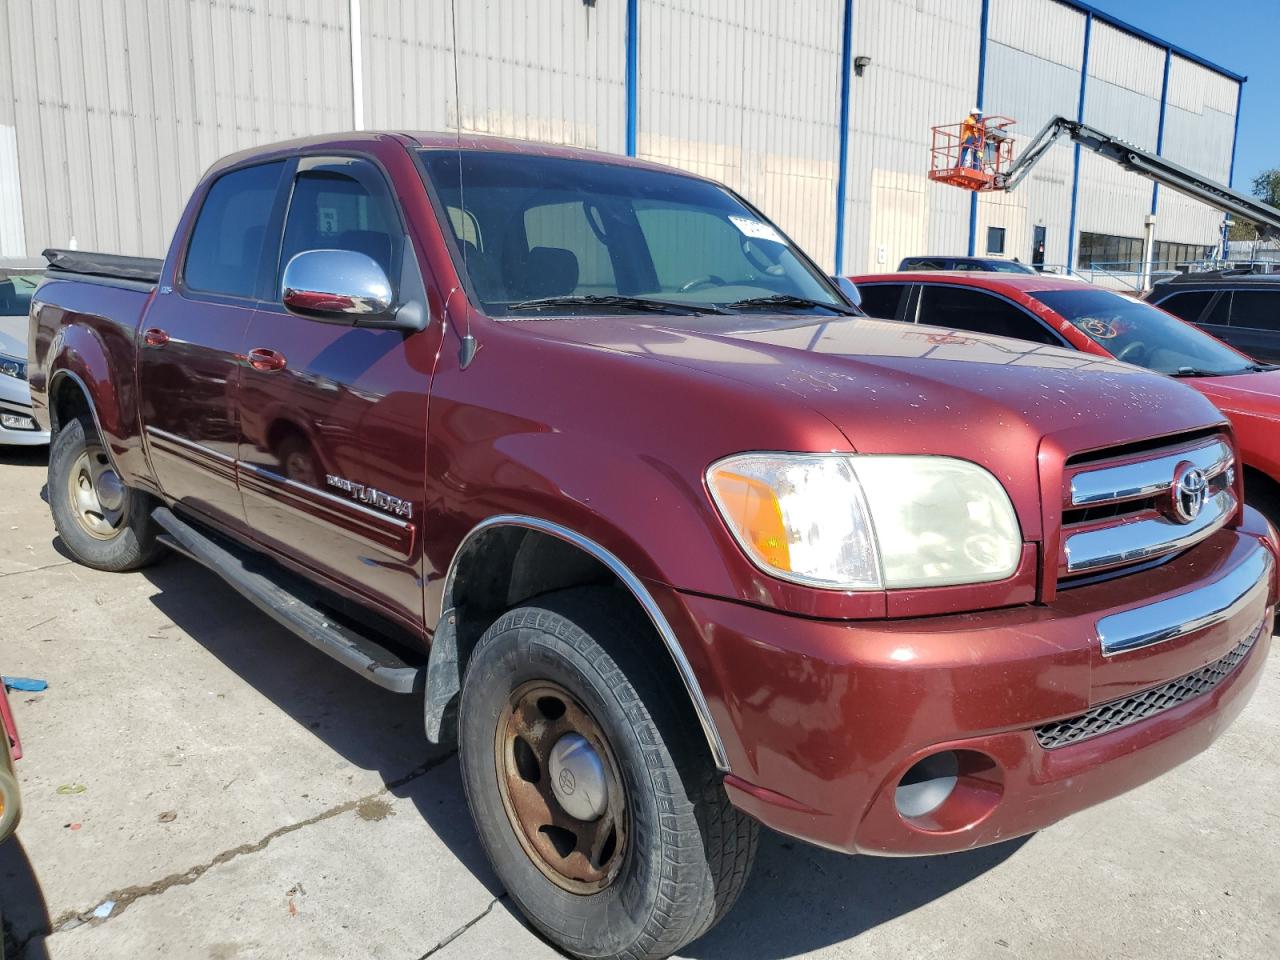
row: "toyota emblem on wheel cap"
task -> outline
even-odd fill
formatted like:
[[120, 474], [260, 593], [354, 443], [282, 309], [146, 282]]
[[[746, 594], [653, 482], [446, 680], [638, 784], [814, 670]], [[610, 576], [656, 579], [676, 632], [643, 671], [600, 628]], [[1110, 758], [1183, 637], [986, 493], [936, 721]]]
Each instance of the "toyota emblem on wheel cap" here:
[[1208, 482], [1203, 471], [1188, 463], [1183, 463], [1176, 469], [1172, 486], [1172, 503], [1175, 519], [1183, 523], [1190, 523], [1196, 519], [1202, 508], [1206, 497]]

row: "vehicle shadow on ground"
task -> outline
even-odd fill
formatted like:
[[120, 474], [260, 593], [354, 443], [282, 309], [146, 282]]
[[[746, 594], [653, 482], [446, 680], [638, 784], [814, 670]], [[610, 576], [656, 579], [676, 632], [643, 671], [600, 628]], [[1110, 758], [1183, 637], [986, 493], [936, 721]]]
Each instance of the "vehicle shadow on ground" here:
[[27, 947], [24, 954], [17, 949], [31, 936], [49, 931], [50, 921], [47, 905], [31, 864], [20, 838], [21, 830], [19, 826], [19, 836], [0, 844], [0, 925], [4, 948], [0, 952], [7, 960], [45, 960], [47, 953], [39, 940]]
[[[159, 592], [151, 598], [159, 609], [238, 676], [353, 765], [379, 774], [395, 796], [411, 800], [423, 819], [461, 864], [496, 897], [503, 893], [485, 858], [467, 814], [455, 757], [424, 740], [421, 696], [396, 696], [365, 682], [269, 620], [215, 576], [187, 559], [175, 557], [143, 572]], [[891, 860], [837, 855], [764, 831], [755, 873], [738, 905], [721, 925], [681, 953], [696, 960], [777, 960], [850, 939], [960, 887], [1014, 854], [1022, 840], [943, 858]], [[395, 785], [424, 764], [440, 764], [440, 772]]]
[[0, 444], [0, 465], [28, 466], [42, 468], [47, 468], [48, 462], [48, 448], [43, 446], [33, 447], [23, 447]]

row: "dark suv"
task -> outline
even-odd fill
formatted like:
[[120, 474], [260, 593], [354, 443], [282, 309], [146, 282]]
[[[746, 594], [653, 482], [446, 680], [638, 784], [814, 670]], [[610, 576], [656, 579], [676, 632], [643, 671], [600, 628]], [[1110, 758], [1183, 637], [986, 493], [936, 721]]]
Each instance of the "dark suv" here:
[[1186, 274], [1155, 284], [1146, 298], [1149, 302], [1189, 322], [1195, 323], [1213, 335], [1259, 360], [1273, 363], [1280, 362], [1280, 273], [1262, 274], [1233, 271], [1220, 271], [1197, 274]]

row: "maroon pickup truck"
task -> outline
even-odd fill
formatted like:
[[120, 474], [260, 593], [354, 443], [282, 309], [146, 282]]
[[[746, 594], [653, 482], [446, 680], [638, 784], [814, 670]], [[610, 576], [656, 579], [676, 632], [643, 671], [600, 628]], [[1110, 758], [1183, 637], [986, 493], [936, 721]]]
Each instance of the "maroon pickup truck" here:
[[140, 567], [172, 548], [201, 562], [302, 638], [389, 691], [424, 696], [427, 737], [457, 740], [468, 801], [484, 847], [512, 899], [555, 944], [580, 957], [663, 957], [704, 932], [729, 909], [749, 873], [759, 823], [838, 851], [893, 855], [945, 853], [1026, 834], [1159, 775], [1206, 747], [1249, 700], [1270, 644], [1276, 595], [1274, 532], [1244, 501], [1231, 426], [1202, 395], [1180, 383], [1107, 359], [1012, 340], [871, 320], [779, 230], [734, 192], [700, 177], [628, 159], [527, 143], [419, 134], [366, 134], [292, 142], [232, 156], [212, 167], [193, 195], [164, 263], [58, 251], [32, 305], [31, 387], [37, 418], [53, 430], [48, 497], [64, 545], [84, 564], [113, 571]]

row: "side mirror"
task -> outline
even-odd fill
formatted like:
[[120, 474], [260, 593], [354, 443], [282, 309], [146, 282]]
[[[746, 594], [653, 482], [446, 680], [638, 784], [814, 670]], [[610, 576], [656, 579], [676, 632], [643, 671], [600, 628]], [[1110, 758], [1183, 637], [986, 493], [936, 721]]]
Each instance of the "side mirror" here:
[[357, 324], [363, 321], [384, 321], [390, 318], [393, 301], [392, 287], [383, 269], [370, 256], [351, 250], [321, 249], [301, 252], [292, 257], [284, 269], [282, 280], [282, 303], [289, 311], [308, 318]]
[[832, 276], [832, 280], [849, 303], [854, 307], [861, 308], [862, 300], [860, 292], [854, 283], [846, 277], [840, 276]]

